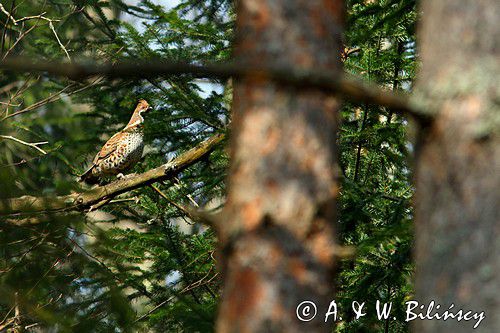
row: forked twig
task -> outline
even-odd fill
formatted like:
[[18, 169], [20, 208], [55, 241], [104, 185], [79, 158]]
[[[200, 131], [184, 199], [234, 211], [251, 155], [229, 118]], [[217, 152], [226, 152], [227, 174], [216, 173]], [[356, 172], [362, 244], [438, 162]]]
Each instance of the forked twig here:
[[11, 140], [16, 142], [33, 148], [45, 155], [48, 153], [39, 147], [39, 145], [47, 144], [48, 143], [47, 141], [31, 143], [21, 140], [12, 136], [10, 136], [0, 135], [0, 139], [1, 138], [8, 140]]

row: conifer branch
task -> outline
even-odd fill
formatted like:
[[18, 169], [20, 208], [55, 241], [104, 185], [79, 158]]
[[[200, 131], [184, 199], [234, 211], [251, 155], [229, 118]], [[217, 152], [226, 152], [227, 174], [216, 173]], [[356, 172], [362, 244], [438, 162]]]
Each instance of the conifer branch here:
[[62, 211], [86, 211], [92, 206], [111, 199], [120, 194], [163, 180], [171, 179], [183, 170], [199, 161], [211, 153], [215, 146], [224, 139], [224, 134], [215, 134], [192, 149], [180, 155], [171, 161], [141, 174], [134, 175], [102, 186], [98, 186], [89, 190], [62, 196], [46, 197], [24, 196], [18, 198], [0, 199], [0, 216], [11, 215], [18, 215], [28, 213], [42, 213]]
[[21, 71], [31, 71], [45, 72], [52, 75], [67, 77], [73, 80], [80, 80], [94, 76], [101, 75], [111, 78], [128, 78], [133, 77], [148, 78], [169, 75], [176, 75], [189, 74], [198, 78], [214, 78], [249, 77], [261, 79], [270, 79], [278, 81], [284, 84], [300, 88], [316, 88], [332, 92], [347, 100], [355, 102], [379, 105], [425, 123], [431, 119], [429, 113], [419, 109], [412, 105], [405, 96], [399, 93], [385, 90], [374, 84], [368, 84], [335, 72], [321, 71], [314, 70], [273, 66], [251, 66], [234, 63], [197, 65], [179, 62], [171, 62], [160, 59], [143, 62], [125, 62], [98, 64], [94, 62], [68, 63], [51, 62], [35, 63], [25, 58], [15, 57], [0, 62], [0, 70]]

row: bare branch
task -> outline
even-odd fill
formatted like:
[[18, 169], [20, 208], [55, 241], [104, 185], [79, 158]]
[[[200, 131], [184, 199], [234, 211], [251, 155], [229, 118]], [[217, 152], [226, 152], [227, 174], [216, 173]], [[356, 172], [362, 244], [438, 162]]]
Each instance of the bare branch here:
[[361, 51], [361, 48], [359, 47], [354, 47], [356, 48], [352, 48], [345, 51], [346, 55], [346, 57], [347, 57], [352, 54], [357, 52]]
[[30, 213], [58, 211], [84, 211], [104, 200], [108, 200], [118, 195], [156, 182], [173, 178], [180, 172], [210, 154], [214, 147], [224, 139], [224, 134], [215, 134], [192, 149], [180, 155], [173, 160], [156, 168], [137, 175], [118, 180], [106, 185], [96, 187], [86, 191], [62, 196], [45, 197], [23, 196], [18, 198], [0, 199], [0, 215], [18, 215], [22, 213]]
[[137, 318], [134, 322], [135, 323], [139, 322], [147, 318], [148, 317], [157, 310], [167, 303], [168, 303], [173, 299], [186, 292], [193, 289], [207, 284], [213, 281], [219, 274], [220, 273], [215, 273], [210, 279], [206, 280], [206, 279], [210, 274], [212, 270], [211, 268], [204, 277], [203, 277], [199, 280], [191, 284], [190, 284], [184, 288], [176, 295], [171, 296], [167, 299], [161, 302], [146, 313]]
[[52, 22], [54, 21], [50, 20], [49, 21], [49, 26], [55, 36], [58, 43], [61, 48], [64, 52], [69, 61], [71, 61], [71, 59], [67, 50], [60, 40], [58, 36], [56, 31]]
[[20, 106], [20, 104], [15, 104], [7, 102], [0, 102], [1, 105], [6, 105], [7, 107], [14, 106]]
[[[36, 19], [41, 19], [50, 20], [43, 16], [44, 14], [45, 16], [46, 12], [42, 12], [41, 14], [32, 16], [27, 16], [16, 20], [16, 24], [17, 23], [29, 20]], [[60, 21], [54, 19], [51, 21]]]
[[36, 28], [36, 25], [34, 25], [22, 33], [11, 46], [6, 52], [2, 59], [3, 59], [7, 58], [10, 53], [21, 40], [29, 33], [34, 29]]
[[12, 24], [17, 25], [17, 21], [14, 18], [4, 7], [0, 2], [0, 11], [2, 11], [6, 16], [7, 14], [8, 19], [9, 19], [14, 23]]
[[43, 154], [47, 154], [47, 152], [37, 146], [49, 143], [47, 141], [31, 143], [21, 140], [12, 136], [10, 136], [0, 135], [0, 139], [1, 138], [14, 141], [21, 144], [31, 147], [37, 150]]
[[97, 79], [82, 87], [71, 91], [65, 92], [70, 89], [77, 86], [77, 83], [71, 83], [59, 91], [54, 93], [46, 98], [30, 105], [20, 110], [7, 115], [0, 119], [0, 123], [6, 119], [17, 116], [17, 115], [25, 113], [60, 99], [63, 97], [63, 93], [66, 96], [70, 96], [74, 94], [82, 91], [97, 84], [101, 81], [101, 78], [97, 78]]
[[[13, 22], [14, 25], [18, 25], [19, 22], [23, 22], [29, 20], [35, 19], [40, 20], [44, 20], [48, 23], [49, 27], [53, 33], [59, 45], [65, 54], [69, 61], [72, 61], [67, 50], [60, 40], [54, 27], [53, 22], [57, 22], [61, 20], [51, 19], [44, 16], [45, 12], [38, 15], [32, 16], [27, 16], [16, 20], [8, 11], [7, 12], [1, 3], [0, 5], [0, 11], [7, 15], [9, 19]], [[31, 30], [37, 26], [35, 25], [29, 29], [17, 40], [15, 44], [16, 44]]]
[[13, 89], [18, 87], [22, 82], [20, 81], [15, 81], [6, 85], [1, 88], [0, 89], [0, 94], [6, 93]]
[[[14, 94], [10, 95], [8, 102], [9, 106], [10, 104], [11, 106], [18, 96], [19, 96], [28, 89], [40, 79], [40, 75], [35, 76], [34, 74], [30, 74], [22, 83], [14, 93]], [[7, 106], [4, 111], [5, 114], [8, 115], [9, 108]]]
[[343, 61], [347, 60], [347, 58], [352, 54], [361, 51], [361, 48], [359, 47], [355, 47], [350, 49], [346, 47], [342, 50], [341, 55], [341, 60]]
[[224, 219], [224, 216], [222, 212], [217, 212], [213, 213], [203, 209], [193, 206], [184, 206], [183, 209], [189, 216], [192, 219], [215, 229], [218, 229]]
[[379, 105], [408, 116], [412, 117], [421, 122], [426, 122], [430, 120], [430, 114], [419, 109], [410, 103], [404, 94], [381, 89], [376, 85], [364, 83], [356, 79], [350, 78], [337, 72], [321, 71], [306, 69], [297, 69], [272, 66], [259, 67], [233, 63], [219, 64], [196, 65], [185, 63], [171, 62], [160, 59], [146, 62], [119, 62], [114, 64], [106, 63], [97, 65], [93, 62], [77, 63], [66, 63], [52, 62], [34, 63], [28, 59], [16, 57], [4, 60], [0, 64], [0, 69], [18, 71], [33, 71], [46, 72], [53, 75], [62, 76], [75, 80], [80, 80], [87, 77], [101, 75], [111, 78], [124, 78], [137, 77], [144, 78], [171, 75], [189, 74], [199, 78], [209, 77], [216, 78], [228, 78], [233, 76], [262, 79], [272, 79], [288, 85], [300, 88], [316, 88], [329, 91], [351, 101]]
[[[180, 190], [182, 189], [180, 182], [180, 181], [177, 177], [173, 177], [175, 178], [173, 179], [175, 187]], [[193, 205], [195, 207], [199, 207], [199, 205], [193, 198], [190, 194], [187, 194], [186, 196]]]
[[[186, 206], [178, 203], [172, 200], [158, 188], [151, 183], [150, 187], [171, 204], [181, 211], [194, 221], [202, 223], [210, 227], [217, 228], [217, 225], [219, 225], [221, 220], [221, 213], [211, 213], [205, 210], [199, 208], [199, 205], [195, 202], [195, 206]], [[176, 177], [173, 178], [177, 179]]]

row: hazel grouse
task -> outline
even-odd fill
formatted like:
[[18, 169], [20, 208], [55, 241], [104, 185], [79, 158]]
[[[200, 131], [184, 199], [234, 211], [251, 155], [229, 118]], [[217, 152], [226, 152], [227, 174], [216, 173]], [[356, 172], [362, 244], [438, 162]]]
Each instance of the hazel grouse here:
[[90, 168], [80, 177], [80, 181], [90, 184], [97, 184], [105, 176], [120, 174], [135, 165], [141, 159], [144, 147], [143, 132], [143, 123], [144, 121], [143, 114], [149, 110], [150, 106], [146, 100], [140, 99], [134, 111], [128, 124], [119, 132], [113, 135], [104, 145], [94, 159]]

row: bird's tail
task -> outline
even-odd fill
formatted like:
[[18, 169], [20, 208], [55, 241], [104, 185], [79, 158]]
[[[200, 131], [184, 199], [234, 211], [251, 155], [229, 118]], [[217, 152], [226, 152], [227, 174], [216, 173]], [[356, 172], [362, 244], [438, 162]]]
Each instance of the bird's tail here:
[[84, 182], [90, 185], [94, 185], [99, 183], [99, 178], [93, 175], [92, 171], [94, 166], [93, 166], [90, 168], [79, 177], [78, 181], [80, 182]]

